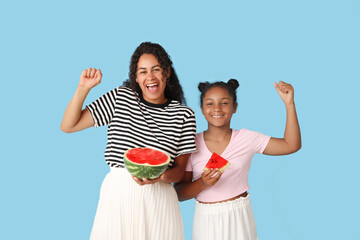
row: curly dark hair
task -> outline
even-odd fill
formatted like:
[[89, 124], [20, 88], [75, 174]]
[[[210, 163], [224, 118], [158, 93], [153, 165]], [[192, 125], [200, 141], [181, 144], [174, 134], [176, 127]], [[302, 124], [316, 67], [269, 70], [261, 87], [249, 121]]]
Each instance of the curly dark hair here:
[[231, 79], [226, 83], [222, 81], [214, 82], [215, 83], [203, 82], [199, 83], [198, 88], [201, 93], [200, 98], [200, 102], [201, 108], [203, 105], [203, 100], [207, 91], [212, 88], [215, 87], [220, 87], [227, 90], [233, 100], [233, 102], [234, 106], [237, 102], [236, 89], [238, 88], [239, 84], [237, 80], [235, 79]]
[[186, 102], [183, 91], [176, 73], [172, 65], [173, 64], [169, 56], [162, 46], [158, 44], [149, 42], [142, 42], [137, 48], [133, 54], [131, 58], [129, 73], [129, 79], [124, 82], [123, 86], [130, 88], [141, 96], [142, 92], [140, 87], [136, 81], [136, 77], [139, 58], [144, 54], [150, 54], [154, 55], [157, 59], [163, 71], [163, 76], [166, 77], [170, 69], [170, 76], [167, 80], [164, 94], [167, 99], [176, 100], [184, 105]]

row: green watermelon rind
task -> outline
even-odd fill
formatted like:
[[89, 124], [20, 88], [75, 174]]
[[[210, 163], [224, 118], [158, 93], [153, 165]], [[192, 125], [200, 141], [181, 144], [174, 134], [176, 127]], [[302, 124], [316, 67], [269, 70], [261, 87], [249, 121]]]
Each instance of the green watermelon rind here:
[[142, 164], [138, 164], [133, 162], [126, 157], [127, 152], [133, 149], [128, 149], [124, 154], [124, 158], [125, 166], [130, 174], [140, 179], [144, 178], [149, 179], [154, 179], [159, 177], [164, 173], [167, 168], [168, 164], [169, 164], [171, 159], [169, 155], [159, 150], [155, 149], [155, 150], [164, 154], [168, 157], [167, 161], [163, 163], [158, 165]]
[[[217, 171], [221, 172], [225, 170], [225, 169], [229, 167], [230, 163], [229, 161], [226, 165], [219, 169]], [[205, 171], [209, 170], [210, 169], [205, 167], [204, 170]]]

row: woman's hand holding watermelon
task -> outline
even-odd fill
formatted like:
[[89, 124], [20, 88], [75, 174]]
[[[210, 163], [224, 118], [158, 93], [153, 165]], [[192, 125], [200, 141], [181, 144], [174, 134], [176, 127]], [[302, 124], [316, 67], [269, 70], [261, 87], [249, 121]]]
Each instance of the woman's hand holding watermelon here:
[[161, 180], [162, 174], [160, 177], [153, 179], [148, 179], [144, 178], [140, 179], [134, 176], [133, 175], [133, 179], [135, 180], [135, 182], [142, 186], [148, 184], [153, 184], [162, 180], [162, 178]]
[[220, 172], [216, 169], [211, 169], [204, 171], [201, 176], [202, 183], [207, 187], [208, 187], [212, 186], [216, 184], [220, 178], [223, 172]]
[[142, 186], [148, 184], [153, 184], [157, 182], [163, 181], [164, 182], [168, 182], [166, 178], [165, 172], [164, 175], [163, 173], [160, 177], [153, 179], [148, 179], [144, 178], [140, 179], [134, 176], [133, 175], [133, 179], [135, 180], [135, 182]]
[[133, 177], [133, 178], [138, 184], [142, 186], [148, 184], [154, 184], [154, 183], [162, 181], [163, 182], [172, 183], [172, 179], [168, 177], [167, 176], [165, 171], [160, 177], [153, 179], [148, 179], [144, 178], [140, 179], [134, 176]]

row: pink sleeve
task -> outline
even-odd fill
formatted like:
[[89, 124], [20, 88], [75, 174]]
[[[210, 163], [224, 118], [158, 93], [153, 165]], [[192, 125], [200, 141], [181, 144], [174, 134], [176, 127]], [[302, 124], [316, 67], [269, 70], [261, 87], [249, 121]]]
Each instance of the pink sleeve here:
[[251, 147], [255, 153], [263, 153], [270, 139], [270, 136], [254, 131], [253, 131], [246, 129], [242, 129], [245, 130], [245, 134], [248, 139], [251, 143]]
[[192, 162], [192, 158], [193, 154], [191, 154], [188, 161], [186, 166], [185, 171], [190, 172], [194, 171], [193, 170], [191, 162]]
[[263, 135], [263, 137], [260, 144], [259, 151], [256, 153], [260, 153], [262, 154], [267, 146], [271, 137], [266, 135]]
[[263, 153], [270, 139], [270, 136], [265, 135], [261, 133], [255, 132], [254, 138], [254, 144], [256, 148], [255, 149], [256, 153]]

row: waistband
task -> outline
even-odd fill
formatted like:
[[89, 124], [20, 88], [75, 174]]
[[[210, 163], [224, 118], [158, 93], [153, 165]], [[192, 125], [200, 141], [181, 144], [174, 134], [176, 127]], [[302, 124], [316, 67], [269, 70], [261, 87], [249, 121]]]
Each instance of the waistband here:
[[218, 203], [206, 204], [208, 203], [200, 203], [199, 201], [195, 200], [195, 211], [206, 212], [212, 213], [215, 212], [230, 211], [237, 208], [241, 208], [245, 206], [250, 205], [250, 194], [248, 193], [246, 197], [240, 197], [236, 199]]

